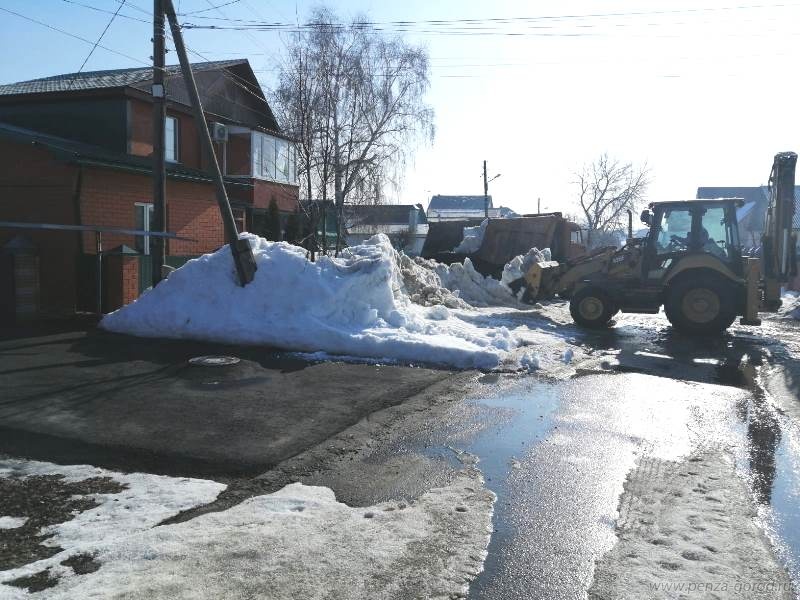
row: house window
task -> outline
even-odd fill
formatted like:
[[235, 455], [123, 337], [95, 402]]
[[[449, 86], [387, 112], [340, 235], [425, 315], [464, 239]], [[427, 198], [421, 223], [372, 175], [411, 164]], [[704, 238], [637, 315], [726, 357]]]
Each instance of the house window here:
[[176, 117], [167, 116], [165, 120], [165, 161], [176, 162], [179, 160], [178, 154], [178, 121]]
[[232, 211], [237, 230], [240, 233], [246, 231], [246, 214], [245, 209], [237, 208], [232, 208]]
[[[135, 203], [135, 229], [147, 231], [152, 231], [154, 216], [154, 208], [152, 203]], [[146, 255], [150, 255], [150, 236], [144, 235], [135, 237], [135, 247], [138, 252]]]
[[289, 141], [258, 132], [252, 132], [252, 170], [253, 176], [282, 183], [296, 183], [297, 176], [296, 169], [296, 150], [294, 144]]

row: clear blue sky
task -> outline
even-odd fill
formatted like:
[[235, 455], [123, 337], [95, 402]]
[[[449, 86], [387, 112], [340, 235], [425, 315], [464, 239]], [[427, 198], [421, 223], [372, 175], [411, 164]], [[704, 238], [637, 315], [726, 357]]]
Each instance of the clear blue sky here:
[[[346, 19], [360, 12], [379, 22], [469, 19], [481, 20], [459, 27], [415, 23], [406, 37], [429, 48], [432, 65], [432, 83], [429, 99], [437, 113], [437, 136], [432, 146], [419, 147], [396, 200], [426, 204], [431, 194], [482, 194], [481, 162], [488, 159], [490, 175], [501, 173], [490, 189], [497, 202], [522, 212], [535, 210], [537, 196], [546, 208], [574, 212], [573, 172], [603, 151], [652, 168], [651, 200], [692, 197], [700, 185], [757, 185], [765, 182], [774, 152], [800, 149], [799, 82], [800, 1], [742, 0], [493, 1], [349, 0], [328, 3]], [[0, 11], [1, 83], [77, 71], [92, 45]], [[187, 45], [209, 59], [248, 57], [266, 89], [270, 87], [286, 33], [267, 32], [211, 31], [190, 30], [186, 33]], [[149, 64], [151, 49], [150, 0], [129, 0], [101, 42], [125, 57], [98, 47], [84, 69], [96, 70]], [[114, 12], [119, 0], [0, 0], [1, 6], [94, 42], [112, 15], [79, 4]], [[226, 18], [286, 22], [302, 21], [316, 1], [238, 0], [220, 9]], [[179, 12], [205, 11], [181, 18], [194, 23], [212, 22], [206, 17], [219, 17], [207, 0], [174, 0]], [[210, 0], [221, 6], [231, 0]]]

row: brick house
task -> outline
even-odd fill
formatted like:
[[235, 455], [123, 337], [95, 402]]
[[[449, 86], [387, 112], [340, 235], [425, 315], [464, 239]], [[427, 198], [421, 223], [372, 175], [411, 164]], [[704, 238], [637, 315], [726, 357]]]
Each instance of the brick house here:
[[[150, 230], [152, 217], [152, 69], [136, 68], [63, 75], [0, 86], [0, 221], [106, 226]], [[293, 140], [282, 134], [247, 59], [197, 63], [193, 68], [239, 230], [250, 230], [262, 220], [273, 198], [284, 216], [298, 210], [298, 191]], [[184, 82], [178, 66], [170, 66], [166, 75], [167, 230], [193, 241], [169, 240], [167, 244], [168, 263], [177, 267], [190, 258], [218, 249], [225, 240], [212, 182], [206, 170]], [[95, 306], [94, 271], [95, 236], [90, 233], [24, 230], [0, 228], [0, 249], [21, 236], [32, 243], [38, 257], [40, 311], [47, 313], [66, 313]], [[134, 299], [150, 281], [149, 237], [104, 234], [103, 250], [124, 246], [127, 253], [107, 260], [104, 270], [104, 310], [111, 310]], [[0, 269], [0, 279], [11, 277]]]

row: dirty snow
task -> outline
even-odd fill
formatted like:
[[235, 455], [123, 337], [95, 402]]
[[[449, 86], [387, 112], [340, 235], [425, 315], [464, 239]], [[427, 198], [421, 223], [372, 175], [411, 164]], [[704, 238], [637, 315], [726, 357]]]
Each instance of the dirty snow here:
[[363, 244], [346, 249], [339, 258], [323, 257], [313, 263], [307, 260], [303, 249], [286, 243], [273, 243], [251, 234], [243, 234], [253, 248], [258, 268], [254, 281], [245, 287], [238, 286], [228, 246], [188, 262], [133, 303], [104, 317], [99, 326], [110, 331], [140, 336], [198, 339], [232, 343], [271, 345], [284, 349], [445, 364], [463, 368], [492, 368], [498, 366], [516, 344], [508, 331], [468, 322], [439, 308], [424, 307], [412, 301], [404, 284], [400, 257], [384, 234], [378, 234]]
[[768, 540], [757, 524], [746, 484], [737, 476], [733, 462], [727, 453], [717, 450], [706, 450], [683, 461], [666, 461], [641, 457], [637, 467], [629, 475], [619, 502], [620, 515], [616, 524], [618, 543], [598, 561], [589, 597], [628, 600], [647, 598], [790, 599], [794, 596], [789, 578], [774, 556]]
[[[521, 307], [528, 306], [521, 302], [522, 289], [515, 296], [510, 286], [512, 282], [523, 277], [535, 261], [541, 264], [552, 264], [549, 247], [543, 250], [533, 248], [527, 254], [515, 257], [505, 265], [500, 280], [478, 273], [469, 257], [465, 259], [463, 264], [457, 263], [450, 265], [420, 258], [413, 259], [414, 268], [409, 267], [405, 276], [407, 282], [415, 279], [421, 282], [413, 287], [423, 287], [428, 286], [432, 289], [446, 289], [459, 299], [474, 307], [502, 306]], [[437, 298], [429, 293], [424, 299], [425, 304], [437, 303]], [[450, 297], [445, 297], [439, 303], [456, 308], [452, 303], [448, 303]]]
[[0, 529], [15, 529], [24, 526], [28, 519], [27, 517], [0, 516]]
[[[107, 518], [85, 523], [86, 534], [57, 525], [56, 531], [61, 532], [60, 543], [92, 553], [101, 566], [97, 572], [77, 576], [67, 567], [59, 565], [68, 551], [11, 571], [0, 572], [0, 583], [39, 572], [46, 568], [60, 578], [57, 586], [47, 590], [47, 598], [73, 599], [106, 598], [254, 598], [395, 598], [412, 593], [414, 597], [439, 598], [462, 597], [470, 580], [482, 569], [491, 530], [494, 495], [485, 489], [479, 471], [469, 468], [460, 472], [449, 486], [430, 490], [414, 502], [384, 502], [374, 506], [352, 508], [337, 501], [331, 489], [294, 483], [272, 494], [251, 498], [227, 510], [205, 514], [185, 522], [156, 527], [144, 503], [134, 508], [143, 526], [129, 529], [125, 517], [104, 504], [96, 509]], [[15, 600], [29, 597], [23, 589], [0, 585], [0, 595]], [[154, 499], [160, 497], [164, 484], [152, 488]], [[124, 482], [128, 476], [113, 473], [113, 478]], [[171, 485], [178, 486], [185, 480], [171, 479]], [[205, 482], [212, 488], [220, 484]]]
[[[128, 535], [154, 526], [163, 520], [187, 509], [213, 501], [226, 486], [212, 481], [187, 478], [176, 478], [141, 473], [123, 474], [87, 465], [66, 466], [43, 462], [7, 458], [0, 460], [0, 477], [24, 477], [48, 475], [62, 476], [66, 482], [77, 482], [96, 477], [110, 477], [127, 488], [119, 493], [89, 494], [100, 505], [77, 515], [72, 520], [48, 529], [45, 533], [53, 535], [42, 543], [48, 546], [60, 547], [65, 551], [55, 556], [61, 560], [101, 541]], [[0, 572], [0, 581], [7, 578]]]
[[453, 250], [454, 253], [469, 254], [477, 252], [482, 245], [488, 223], [488, 219], [484, 219], [480, 225], [472, 227], [464, 227], [463, 232], [464, 236], [461, 242]]

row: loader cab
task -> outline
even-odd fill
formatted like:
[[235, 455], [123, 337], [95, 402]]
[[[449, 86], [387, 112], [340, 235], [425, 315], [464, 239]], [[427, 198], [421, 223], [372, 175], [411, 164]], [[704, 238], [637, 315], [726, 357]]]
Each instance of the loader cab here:
[[699, 267], [703, 261], [708, 266], [713, 266], [718, 261], [737, 276], [742, 276], [742, 262], [736, 208], [741, 201], [734, 199], [716, 199], [653, 203], [642, 215], [642, 219], [650, 228], [645, 245], [645, 253], [642, 276], [646, 281], [659, 282], [686, 257], [694, 257]]

